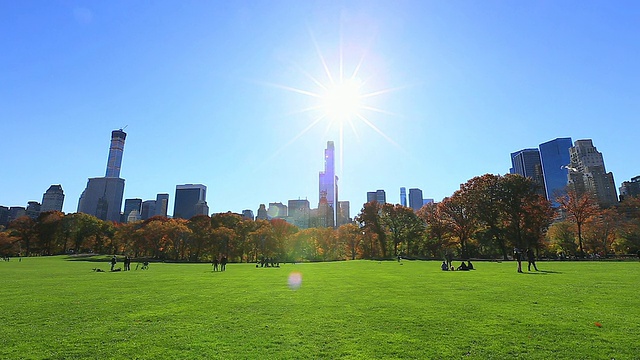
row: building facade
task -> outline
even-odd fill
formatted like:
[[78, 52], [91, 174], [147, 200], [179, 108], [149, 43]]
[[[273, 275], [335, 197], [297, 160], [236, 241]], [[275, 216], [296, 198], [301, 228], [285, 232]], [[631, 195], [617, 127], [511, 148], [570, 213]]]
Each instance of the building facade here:
[[129, 222], [129, 217], [132, 211], [136, 211], [139, 221], [142, 205], [142, 199], [136, 198], [134, 199], [125, 199], [124, 206], [124, 208], [122, 216], [122, 222]]
[[619, 189], [620, 193], [620, 199], [622, 202], [625, 198], [632, 197], [640, 197], [640, 176], [635, 176], [629, 181], [624, 181]]
[[555, 199], [565, 193], [568, 182], [568, 166], [570, 162], [569, 148], [572, 147], [572, 138], [557, 138], [539, 145], [540, 156], [544, 181], [546, 197], [552, 203], [555, 208], [559, 206]]
[[48, 189], [43, 195], [41, 209], [42, 212], [51, 211], [62, 211], [64, 200], [64, 193], [62, 188], [59, 184], [57, 185], [51, 185]]
[[288, 216], [288, 212], [287, 205], [282, 204], [281, 202], [276, 202], [278, 203], [269, 203], [269, 206], [267, 210], [267, 214], [270, 219], [275, 218], [284, 218]]
[[141, 203], [141, 212], [140, 216], [141, 220], [145, 220], [155, 216], [156, 212], [156, 200], [147, 200]]
[[577, 140], [569, 150], [570, 161], [568, 181], [570, 186], [579, 193], [586, 192], [593, 194], [601, 207], [608, 207], [618, 202], [617, 194], [612, 172], [606, 172], [603, 156], [593, 144], [591, 139], [584, 140]]
[[319, 198], [325, 197], [326, 201], [326, 205], [329, 207], [333, 220], [333, 224], [336, 224], [337, 214], [338, 192], [338, 184], [337, 186], [338, 178], [335, 172], [335, 147], [333, 141], [328, 141], [324, 154], [325, 163], [324, 164], [324, 171], [319, 173]]
[[412, 188], [410, 189], [409, 190], [409, 207], [411, 207], [416, 213], [423, 205], [423, 194], [421, 189], [417, 188]]
[[169, 194], [165, 193], [159, 193], [161, 194], [157, 194], [155, 207], [155, 211], [154, 215], [157, 216], [167, 217], [168, 215]]
[[401, 187], [400, 190], [400, 204], [405, 207], [407, 207], [407, 196], [406, 189], [405, 187]]
[[[187, 220], [196, 215], [200, 215], [205, 210], [204, 206], [206, 205], [206, 186], [201, 184], [185, 184], [183, 185], [177, 185], [174, 200], [174, 205], [173, 218], [178, 218], [187, 219]], [[208, 216], [208, 205], [206, 209]]]
[[512, 167], [510, 172], [513, 174], [518, 174], [524, 177], [531, 178], [537, 186], [537, 193], [546, 197], [545, 185], [543, 171], [541, 162], [540, 151], [537, 149], [524, 149], [510, 154], [511, 156]]

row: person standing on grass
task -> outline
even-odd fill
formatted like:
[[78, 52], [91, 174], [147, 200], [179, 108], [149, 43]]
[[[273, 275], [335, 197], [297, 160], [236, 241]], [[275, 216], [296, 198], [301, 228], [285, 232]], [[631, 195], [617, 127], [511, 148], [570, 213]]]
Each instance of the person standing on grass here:
[[114, 271], [115, 266], [117, 262], [117, 259], [116, 255], [112, 255], [114, 256], [112, 257], [110, 262], [111, 264], [111, 271]]
[[227, 258], [226, 256], [223, 256], [221, 260], [221, 271], [225, 271], [226, 270]]
[[517, 271], [518, 273], [522, 273], [523, 272], [521, 266], [522, 258], [522, 254], [520, 249], [518, 248], [514, 248], [514, 258], [517, 262]]
[[214, 257], [213, 262], [213, 271], [217, 272], [218, 270], [218, 258], [216, 257]]
[[532, 249], [527, 249], [526, 253], [528, 262], [528, 271], [531, 271], [532, 264], [536, 272], [537, 271], [538, 271], [537, 267], [535, 263], [535, 255]]

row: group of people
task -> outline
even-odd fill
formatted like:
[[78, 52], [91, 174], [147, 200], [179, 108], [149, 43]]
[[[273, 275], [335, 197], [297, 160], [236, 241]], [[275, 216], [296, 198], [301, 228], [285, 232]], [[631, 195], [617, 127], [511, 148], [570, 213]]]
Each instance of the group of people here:
[[473, 263], [469, 260], [468, 260], [466, 264], [463, 260], [460, 265], [456, 268], [453, 266], [449, 264], [451, 263], [446, 261], [443, 261], [441, 265], [441, 269], [444, 271], [455, 271], [453, 270], [464, 271], [475, 270]]
[[[114, 254], [110, 261], [111, 267], [111, 271], [120, 271], [120, 268], [115, 268], [115, 267], [117, 263], [117, 256], [115, 255]], [[125, 256], [123, 263], [124, 263], [124, 271], [130, 271], [131, 258], [129, 256]]]
[[261, 267], [279, 267], [279, 262], [276, 258], [272, 257], [267, 257], [261, 256], [259, 261], [256, 265], [257, 268], [259, 263], [260, 268]]
[[522, 253], [521, 249], [517, 248], [514, 248], [514, 258], [517, 262], [517, 272], [519, 273], [523, 273], [522, 268], [522, 262], [524, 257], [525, 255], [526, 256], [528, 263], [528, 271], [531, 271], [531, 266], [533, 266], [535, 270], [535, 271], [539, 271], [536, 265], [535, 260], [535, 255], [531, 248], [526, 250], [524, 255]]
[[226, 256], [222, 256], [219, 260], [216, 256], [212, 261], [213, 271], [225, 271], [226, 269], [226, 265], [228, 261]]

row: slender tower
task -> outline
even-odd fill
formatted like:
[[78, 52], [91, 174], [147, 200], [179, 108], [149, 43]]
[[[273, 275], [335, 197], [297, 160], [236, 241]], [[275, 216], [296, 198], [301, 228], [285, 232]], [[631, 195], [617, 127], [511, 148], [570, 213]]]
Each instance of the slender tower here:
[[126, 133], [121, 129], [112, 131], [111, 143], [108, 158], [106, 173], [105, 177], [112, 178], [120, 178], [120, 173], [124, 147], [126, 137]]
[[325, 151], [325, 167], [324, 171], [319, 173], [319, 198], [326, 197], [327, 204], [332, 215], [332, 219], [331, 226], [333, 227], [337, 222], [338, 189], [337, 184], [338, 179], [335, 173], [335, 149], [333, 141], [328, 141]]

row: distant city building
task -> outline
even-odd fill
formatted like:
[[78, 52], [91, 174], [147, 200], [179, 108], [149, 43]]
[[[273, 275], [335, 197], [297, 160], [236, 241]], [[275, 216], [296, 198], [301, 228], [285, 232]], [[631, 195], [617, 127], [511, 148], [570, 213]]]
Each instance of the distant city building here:
[[431, 204], [434, 203], [434, 199], [428, 198], [430, 199], [423, 199], [423, 206], [427, 204]]
[[269, 203], [269, 208], [268, 206], [267, 214], [269, 218], [283, 218], [287, 217], [288, 213], [288, 211], [287, 206], [283, 204], [280, 202], [276, 203]]
[[0, 226], [7, 226], [9, 221], [9, 208], [5, 206], [0, 206]]
[[8, 223], [26, 215], [26, 208], [24, 207], [15, 206], [9, 208], [8, 221]]
[[141, 217], [139, 211], [134, 209], [135, 210], [130, 211], [128, 216], [126, 218], [126, 223], [130, 223], [140, 221], [141, 219]]
[[246, 209], [242, 211], [242, 216], [247, 219], [254, 220], [254, 215], [253, 211], [249, 209]]
[[194, 216], [202, 214], [206, 210], [208, 216], [208, 207], [206, 204], [206, 186], [201, 184], [186, 184], [184, 185], [177, 185], [174, 200], [174, 205], [173, 218], [189, 219]]
[[629, 197], [640, 197], [640, 176], [635, 176], [629, 181], [624, 181], [619, 189], [620, 193], [620, 199], [621, 201]]
[[513, 174], [518, 174], [524, 177], [531, 178], [538, 187], [537, 192], [541, 195], [546, 196], [543, 172], [541, 161], [540, 152], [538, 149], [524, 149], [510, 154], [511, 155], [512, 168], [510, 172]]
[[380, 189], [374, 192], [367, 192], [367, 202], [377, 201], [381, 206], [382, 205], [386, 203], [386, 193], [385, 191]]
[[156, 210], [156, 200], [147, 200], [143, 202], [142, 203], [140, 216], [141, 220], [145, 220], [155, 216]]
[[257, 211], [256, 220], [268, 220], [268, 213], [265, 204], [261, 204], [260, 203], [259, 208]]
[[559, 196], [565, 193], [568, 182], [568, 170], [567, 168], [570, 163], [570, 159], [569, 150], [572, 146], [572, 138], [557, 138], [541, 144], [540, 143], [539, 148], [543, 175], [547, 200], [551, 201], [554, 207], [558, 207], [560, 205], [554, 200]]
[[577, 192], [589, 192], [595, 196], [600, 206], [607, 207], [616, 204], [618, 200], [613, 175], [611, 172], [607, 173], [602, 155], [593, 144], [590, 138], [585, 140], [577, 140], [569, 150], [571, 162], [569, 168], [569, 185], [573, 187]]
[[407, 206], [407, 196], [406, 189], [405, 187], [401, 187], [400, 190], [400, 204], [405, 207]]
[[296, 200], [288, 200], [288, 214], [287, 221], [292, 224], [301, 229], [309, 228], [310, 216], [310, 204], [308, 200], [303, 200], [300, 199]]
[[33, 201], [29, 201], [26, 210], [26, 215], [33, 219], [37, 219], [41, 211], [41, 205], [39, 202]]
[[319, 198], [324, 197], [332, 215], [332, 223], [335, 224], [337, 217], [338, 189], [338, 178], [335, 173], [335, 149], [333, 141], [328, 141], [327, 144], [324, 155], [325, 162], [324, 171], [319, 173]]
[[410, 189], [409, 190], [409, 207], [410, 207], [416, 212], [422, 207], [424, 203], [423, 200], [423, 194], [421, 189], [417, 188], [412, 188]]
[[62, 211], [64, 200], [64, 193], [60, 184], [56, 185], [51, 185], [48, 189], [43, 195], [41, 208], [41, 212], [54, 211]]
[[350, 216], [350, 205], [349, 201], [339, 201], [338, 204], [338, 223], [337, 225], [338, 227], [352, 222]]
[[168, 216], [168, 212], [169, 194], [163, 193], [159, 193], [161, 194], [157, 194], [155, 206], [155, 211], [154, 215], [157, 216], [167, 217]]
[[95, 216], [100, 219], [117, 222], [121, 220], [121, 212], [125, 180], [121, 178], [119, 178], [126, 134], [121, 130], [113, 130], [112, 135], [110, 149], [107, 164], [106, 176], [102, 178], [90, 178], [85, 189], [80, 197], [78, 205], [78, 212], [84, 213]]
[[134, 199], [125, 199], [124, 206], [124, 210], [122, 216], [122, 222], [129, 222], [129, 217], [131, 213], [134, 209], [137, 213], [137, 217], [134, 221], [140, 220], [140, 217], [142, 205], [142, 199], [136, 198]]
[[318, 208], [311, 212], [310, 221], [310, 227], [335, 227], [332, 208], [329, 204], [324, 194], [322, 194], [319, 203]]

